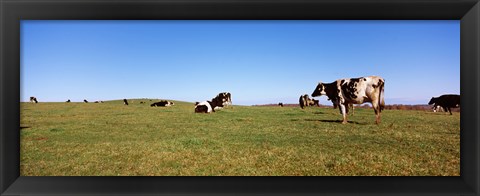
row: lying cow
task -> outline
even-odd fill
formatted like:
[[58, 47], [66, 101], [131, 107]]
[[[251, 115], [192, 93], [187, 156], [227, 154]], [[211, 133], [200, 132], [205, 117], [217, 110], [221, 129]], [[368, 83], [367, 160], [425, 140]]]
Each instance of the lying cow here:
[[69, 103], [71, 102], [69, 98], [66, 102]]
[[224, 103], [225, 105], [225, 100], [226, 98], [224, 96], [220, 95], [221, 96], [217, 96], [210, 101], [196, 102], [195, 107], [195, 113], [208, 113], [215, 112], [215, 108], [218, 107], [223, 107]]
[[460, 106], [460, 95], [450, 94], [446, 94], [448, 95], [442, 95], [439, 97], [432, 97], [428, 104], [430, 105], [434, 104], [434, 106], [436, 105], [442, 107], [445, 112], [449, 111], [448, 112], [452, 115], [451, 108], [461, 107]]
[[319, 108], [319, 100], [311, 99], [309, 98], [308, 94], [306, 94], [301, 96], [300, 95], [299, 102], [300, 106], [303, 110], [304, 108], [304, 107], [317, 105]]
[[85, 99], [84, 98], [84, 103], [88, 103], [89, 102]]
[[284, 106], [282, 102], [278, 103], [279, 106], [282, 107]]
[[224, 94], [223, 95], [226, 99], [226, 101], [224, 105], [226, 106], [231, 105], [232, 105], [231, 95], [232, 94], [228, 92], [224, 92], [220, 94]]
[[376, 123], [379, 124], [380, 122], [380, 112], [384, 109], [385, 105], [384, 100], [384, 87], [385, 81], [383, 78], [376, 76], [368, 76], [368, 77], [341, 79], [335, 81], [331, 83], [319, 83], [312, 94], [312, 97], [318, 97], [316, 96], [326, 95], [331, 101], [336, 103], [339, 107], [341, 113], [343, 117], [342, 123], [345, 124], [347, 123], [347, 112], [349, 104], [361, 104], [367, 102], [371, 103], [376, 115]]
[[319, 100], [312, 99], [307, 102], [308, 104], [306, 105], [311, 106], [315, 106], [320, 107], [319, 102]]
[[154, 107], [166, 107], [174, 105], [174, 103], [170, 101], [162, 101], [164, 100], [150, 104], [152, 105], [149, 106]]
[[220, 105], [215, 107], [214, 109], [223, 109], [225, 106], [225, 108], [230, 105], [232, 104], [231, 97], [231, 93], [227, 92], [221, 92], [223, 93], [219, 93], [216, 97], [217, 99], [217, 97], [222, 100], [223, 103]]
[[34, 103], [38, 103], [37, 98], [35, 97], [30, 97], [30, 102]]
[[219, 93], [214, 99], [218, 99], [222, 101], [222, 104], [221, 105], [217, 105], [214, 109], [218, 110], [219, 109], [224, 109], [222, 108], [229, 106], [227, 105], [231, 105], [231, 94], [227, 92], [221, 92], [223, 93]]

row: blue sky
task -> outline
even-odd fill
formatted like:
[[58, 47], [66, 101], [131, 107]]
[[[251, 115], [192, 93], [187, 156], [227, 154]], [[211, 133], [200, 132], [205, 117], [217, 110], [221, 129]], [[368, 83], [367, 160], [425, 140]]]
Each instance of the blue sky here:
[[[460, 94], [460, 22], [456, 20], [430, 21], [201, 21], [83, 21], [21, 20], [21, 101], [28, 101], [30, 96], [36, 96], [40, 102], [82, 101], [86, 99], [90, 101], [137, 98], [150, 98], [169, 99], [193, 102], [210, 99], [220, 92], [231, 91], [233, 104], [246, 105], [277, 103], [297, 103], [300, 95], [311, 94], [319, 81], [332, 82], [337, 79], [375, 75], [381, 76], [386, 80], [385, 89], [386, 104], [426, 104], [432, 96], [450, 93]], [[323, 96], [320, 104], [330, 104]]]

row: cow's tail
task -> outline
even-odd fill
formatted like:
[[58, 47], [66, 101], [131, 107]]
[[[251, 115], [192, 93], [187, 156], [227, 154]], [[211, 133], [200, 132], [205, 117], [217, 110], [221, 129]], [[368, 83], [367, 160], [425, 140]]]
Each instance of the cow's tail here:
[[382, 77], [379, 81], [379, 96], [378, 103], [380, 111], [380, 112], [384, 109], [385, 105], [384, 98], [384, 87], [385, 81]]

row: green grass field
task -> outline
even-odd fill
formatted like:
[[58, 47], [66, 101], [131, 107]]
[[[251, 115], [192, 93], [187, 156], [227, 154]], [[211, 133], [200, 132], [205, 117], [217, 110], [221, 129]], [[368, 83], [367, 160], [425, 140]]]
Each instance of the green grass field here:
[[208, 176], [348, 176], [460, 176], [460, 114], [436, 113], [425, 111], [386, 110], [382, 112], [382, 122], [379, 126], [374, 123], [375, 117], [373, 109], [355, 109], [355, 116], [349, 116], [349, 124], [341, 124], [341, 116], [337, 109], [312, 107], [303, 110], [298, 107], [269, 107], [235, 106], [221, 110], [211, 114], [195, 114], [193, 103], [174, 101], [176, 105], [169, 107], [149, 107], [150, 101], [137, 99], [127, 107], [120, 100], [101, 103], [21, 103], [21, 131], [20, 170], [22, 176]]

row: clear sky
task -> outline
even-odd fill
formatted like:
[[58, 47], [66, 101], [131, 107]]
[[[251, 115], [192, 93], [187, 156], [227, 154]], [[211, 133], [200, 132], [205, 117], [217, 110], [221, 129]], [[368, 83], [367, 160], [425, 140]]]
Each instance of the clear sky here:
[[[415, 21], [183, 21], [179, 20], [165, 21], [83, 21], [21, 20], [21, 101], [28, 101], [30, 96], [35, 96], [41, 102], [63, 102], [69, 99], [75, 102], [85, 99], [90, 101], [138, 98], [150, 98], [169, 99], [193, 102], [211, 99], [220, 92], [231, 91], [233, 104], [246, 105], [277, 103], [297, 103], [299, 95], [306, 94], [311, 95], [318, 82], [332, 82], [337, 79], [375, 75], [385, 78], [385, 104], [426, 104], [431, 97], [449, 93], [460, 94], [460, 24], [459, 20]], [[331, 104], [322, 96], [320, 104]]]

